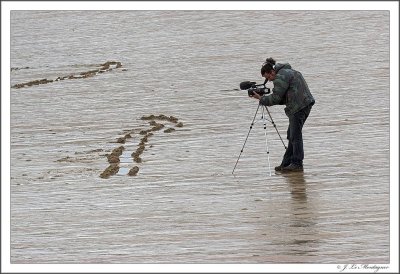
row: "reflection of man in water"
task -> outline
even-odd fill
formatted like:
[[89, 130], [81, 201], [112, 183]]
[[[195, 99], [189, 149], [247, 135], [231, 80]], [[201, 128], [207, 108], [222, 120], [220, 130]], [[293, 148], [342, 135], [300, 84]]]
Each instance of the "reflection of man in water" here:
[[[291, 198], [291, 204], [290, 227], [294, 228], [293, 233], [293, 237], [289, 243], [291, 248], [291, 253], [298, 255], [311, 256], [317, 247], [318, 239], [318, 233], [315, 226], [316, 222], [315, 217], [316, 219], [315, 213], [308, 199], [307, 195], [306, 182], [303, 173], [290, 173], [284, 175], [290, 188]], [[303, 262], [308, 260], [305, 257]]]
[[293, 173], [289, 174], [284, 174], [284, 176], [287, 180], [288, 183], [290, 187], [290, 191], [293, 200], [299, 203], [307, 203], [306, 183], [305, 181], [304, 174], [302, 173]]

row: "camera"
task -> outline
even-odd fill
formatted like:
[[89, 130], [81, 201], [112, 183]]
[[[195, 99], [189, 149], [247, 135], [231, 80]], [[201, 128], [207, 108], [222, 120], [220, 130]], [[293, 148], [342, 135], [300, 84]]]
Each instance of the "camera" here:
[[265, 94], [269, 94], [270, 93], [270, 89], [266, 87], [265, 88], [265, 83], [263, 84], [256, 84], [256, 82], [246, 81], [240, 83], [240, 89], [243, 90], [247, 90], [248, 92], [248, 96], [251, 97], [253, 96], [253, 91], [261, 96]]

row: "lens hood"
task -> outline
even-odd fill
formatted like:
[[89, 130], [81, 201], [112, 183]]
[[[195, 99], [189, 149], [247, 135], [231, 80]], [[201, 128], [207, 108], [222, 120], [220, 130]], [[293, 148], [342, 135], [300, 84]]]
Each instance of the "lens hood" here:
[[245, 82], [241, 82], [240, 84], [240, 88], [241, 90], [245, 90], [249, 89], [255, 85], [256, 83], [257, 82], [246, 81]]

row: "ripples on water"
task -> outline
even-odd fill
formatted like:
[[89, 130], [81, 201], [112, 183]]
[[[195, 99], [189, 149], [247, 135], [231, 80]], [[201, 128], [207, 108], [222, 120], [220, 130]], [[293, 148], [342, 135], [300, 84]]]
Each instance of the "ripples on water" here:
[[[11, 90], [11, 263], [336, 263], [389, 263], [389, 11], [277, 11], [266, 17], [263, 11], [11, 11], [11, 66], [16, 69], [11, 71], [11, 85], [83, 71], [110, 60], [121, 62], [126, 71], [116, 70], [85, 79], [76, 79]], [[259, 116], [252, 131], [233, 177], [231, 173], [257, 107], [256, 102], [237, 89], [240, 82], [245, 80], [260, 81], [259, 66], [270, 55], [280, 62], [289, 62], [305, 76], [317, 101], [304, 128], [305, 158], [305, 175], [268, 175], [264, 130]], [[116, 175], [104, 180], [98, 176], [108, 165], [106, 155], [118, 145], [114, 141], [129, 129], [137, 133], [125, 146], [128, 154], [136, 149], [140, 129], [149, 125], [139, 117], [151, 114], [174, 115], [185, 125], [170, 133], [159, 132], [150, 139], [137, 176]], [[268, 125], [271, 168], [280, 163], [284, 149], [272, 126]], [[270, 110], [279, 131], [285, 137], [288, 122], [281, 106], [273, 106]]]

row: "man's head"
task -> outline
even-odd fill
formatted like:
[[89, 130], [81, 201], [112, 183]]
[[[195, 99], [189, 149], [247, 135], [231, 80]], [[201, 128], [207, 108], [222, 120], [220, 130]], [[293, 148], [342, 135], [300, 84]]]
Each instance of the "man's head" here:
[[274, 68], [276, 62], [275, 61], [273, 58], [267, 58], [263, 65], [261, 69], [261, 75], [266, 78], [266, 80], [272, 81], [274, 80], [276, 76], [276, 72]]
[[271, 81], [275, 80], [276, 74], [276, 72], [271, 64], [267, 63], [261, 69], [261, 75], [267, 80]]

